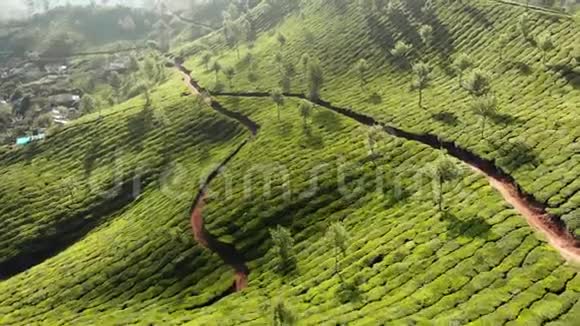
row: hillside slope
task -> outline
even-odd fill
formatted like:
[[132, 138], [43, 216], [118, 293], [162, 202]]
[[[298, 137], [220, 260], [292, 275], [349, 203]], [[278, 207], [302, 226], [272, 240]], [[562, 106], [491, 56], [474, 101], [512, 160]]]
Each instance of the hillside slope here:
[[[184, 48], [192, 52], [184, 65], [191, 70], [192, 84], [177, 73], [152, 93], [152, 106], [145, 109], [142, 97], [106, 112], [105, 117], [87, 116], [39, 146], [0, 157], [3, 181], [0, 196], [17, 204], [2, 212], [14, 233], [2, 234], [3, 244], [17, 243], [4, 252], [11, 257], [27, 257], [36, 250], [26, 244], [48, 240], [47, 235], [71, 233], [58, 228], [63, 211], [65, 224], [88, 217], [96, 222], [87, 230], [73, 230], [77, 236], [44, 261], [38, 260], [23, 272], [0, 281], [0, 324], [21, 325], [151, 324], [174, 325], [265, 325], [291, 315], [298, 325], [574, 325], [580, 318], [580, 274], [577, 266], [568, 263], [482, 175], [435, 145], [412, 140], [383, 127], [377, 135], [362, 120], [378, 121], [420, 135], [428, 133], [493, 163], [572, 230], [578, 231], [578, 115], [575, 61], [569, 57], [569, 47], [554, 49], [545, 68], [538, 61], [542, 55], [513, 35], [507, 55], [520, 63], [504, 66], [490, 41], [523, 11], [485, 1], [442, 6], [448, 1], [437, 1], [434, 16], [423, 16], [420, 1], [406, 1], [390, 13], [362, 12], [356, 5], [330, 6], [349, 2], [308, 1], [301, 14], [270, 0], [273, 9], [285, 9], [270, 21], [264, 11], [255, 20], [258, 37], [252, 47], [228, 48], [220, 31]], [[493, 75], [492, 88], [501, 101], [501, 111], [481, 135], [480, 118], [470, 110], [468, 93], [459, 87], [450, 60], [463, 51]], [[280, 86], [281, 71], [295, 69], [287, 94], [307, 92], [300, 62], [303, 53], [319, 59], [324, 72], [324, 88], [306, 115], [301, 96], [279, 96], [275, 105], [268, 92]], [[109, 206], [107, 199], [71, 187], [57, 177], [69, 171], [83, 190], [92, 181], [100, 185], [133, 184], [134, 175], [145, 175], [136, 199], [131, 199], [110, 212], [87, 215], [87, 206]], [[434, 67], [431, 83], [425, 94], [425, 109], [417, 105], [416, 91], [408, 89], [413, 73], [392, 58], [389, 51], [399, 38], [414, 45], [413, 64], [419, 56]], [[235, 248], [235, 261], [244, 263], [249, 273], [248, 283], [232, 292], [232, 272], [222, 252], [211, 252], [192, 240], [192, 231], [199, 242], [196, 215], [201, 215], [203, 227], [220, 242]], [[284, 226], [292, 233], [294, 267], [284, 273], [277, 268], [279, 256], [269, 231], [278, 226]], [[578, 28], [566, 19], [531, 14], [534, 35], [549, 26], [558, 41], [578, 36]], [[325, 236], [331, 223], [341, 222], [348, 234], [344, 254], [338, 254]], [[431, 172], [442, 159], [458, 169], [456, 177], [439, 187]], [[428, 21], [434, 28], [435, 44], [427, 49], [417, 38], [417, 24]], [[227, 83], [220, 68], [209, 72], [200, 59], [208, 50], [223, 68], [236, 67]], [[362, 57], [371, 65], [360, 81], [352, 66]], [[50, 188], [73, 189], [69, 196], [41, 190], [37, 182], [49, 182]], [[210, 173], [215, 175], [202, 197], [198, 186]], [[200, 86], [215, 90], [211, 98]], [[283, 23], [271, 30], [277, 18]], [[438, 208], [439, 189], [443, 200]]]
[[[418, 133], [432, 133], [497, 162], [500, 167], [515, 177], [525, 190], [549, 206], [551, 212], [562, 217], [573, 232], [580, 234], [578, 205], [580, 185], [577, 180], [580, 154], [580, 127], [579, 118], [580, 88], [579, 61], [574, 59], [575, 43], [580, 42], [580, 29], [573, 21], [534, 12], [529, 13], [530, 35], [535, 38], [546, 31], [552, 33], [556, 48], [547, 54], [547, 66], [542, 65], [542, 52], [522, 37], [516, 24], [524, 9], [491, 2], [481, 1], [445, 6], [437, 2], [432, 15], [423, 15], [420, 9], [422, 1], [405, 1], [390, 13], [365, 13], [354, 4], [338, 9], [318, 1], [309, 2], [302, 16], [292, 15], [274, 32], [262, 34], [250, 50], [242, 47], [241, 59], [217, 37], [205, 40], [218, 55], [212, 58], [224, 67], [235, 67], [236, 73], [232, 80], [235, 90], [246, 91], [259, 90], [268, 92], [280, 85], [283, 71], [290, 65], [294, 73], [290, 81], [292, 92], [305, 92], [307, 87], [301, 58], [304, 54], [319, 59], [324, 73], [324, 85], [320, 97], [337, 105], [372, 115], [377, 119]], [[489, 118], [482, 138], [481, 117], [470, 108], [471, 96], [458, 85], [458, 77], [452, 61], [462, 52], [472, 59], [474, 66], [491, 74], [491, 87], [499, 102], [499, 112]], [[424, 94], [424, 109], [417, 105], [418, 92], [410, 88], [415, 74], [390, 54], [399, 39], [413, 46], [410, 63], [426, 62], [432, 67], [431, 80]], [[203, 83], [211, 88], [215, 85], [215, 74], [205, 69], [200, 60], [202, 52], [185, 63]], [[418, 30], [423, 23], [433, 27], [432, 47], [423, 45]], [[364, 58], [370, 67], [364, 76], [366, 83], [363, 88], [354, 65]], [[503, 33], [510, 37], [501, 61], [497, 39]], [[278, 34], [284, 35], [286, 42], [280, 47]], [[220, 77], [225, 86], [230, 84]]]

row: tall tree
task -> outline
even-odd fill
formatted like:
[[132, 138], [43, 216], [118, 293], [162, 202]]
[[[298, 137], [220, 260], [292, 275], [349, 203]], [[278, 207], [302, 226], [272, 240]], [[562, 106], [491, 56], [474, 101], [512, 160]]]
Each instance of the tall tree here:
[[96, 101], [91, 95], [87, 94], [86, 94], [82, 96], [79, 106], [80, 111], [84, 114], [92, 113], [96, 108], [97, 107], [96, 102]]
[[365, 59], [360, 59], [355, 65], [354, 69], [356, 72], [358, 76], [360, 83], [360, 87], [363, 88], [365, 87], [367, 81], [366, 80], [366, 75], [369, 69], [369, 65]]
[[276, 37], [277, 41], [279, 44], [281, 48], [283, 48], [287, 41], [286, 37], [281, 33], [279, 32]]
[[522, 14], [518, 19], [518, 27], [525, 40], [529, 40], [530, 38], [530, 34], [529, 17], [527, 13]]
[[278, 89], [274, 89], [271, 93], [271, 98], [272, 100], [275, 104], [277, 108], [277, 117], [279, 122], [281, 118], [280, 115], [281, 107], [283, 106], [285, 102], [285, 98], [282, 92], [282, 90]]
[[443, 212], [444, 191], [444, 187], [445, 183], [449, 182], [457, 178], [459, 174], [459, 170], [454, 162], [444, 156], [443, 156], [428, 167], [428, 171], [431, 177], [433, 182], [434, 200], [440, 212]]
[[415, 74], [415, 78], [413, 84], [414, 88], [418, 89], [419, 93], [419, 99], [418, 103], [420, 108], [423, 108], [422, 102], [423, 96], [423, 90], [428, 86], [430, 78], [430, 67], [426, 64], [421, 62], [413, 65], [413, 70]]
[[303, 53], [300, 59], [300, 62], [303, 68], [303, 73], [305, 85], [307, 83], [308, 79], [308, 69], [310, 58], [311, 57], [307, 54], [309, 53]]
[[433, 36], [433, 28], [429, 25], [422, 25], [419, 29], [419, 34], [423, 43], [428, 48], [431, 44]]
[[219, 72], [223, 71], [222, 70], [222, 67], [220, 63], [216, 60], [213, 64], [211, 68], [211, 71], [215, 73], [215, 78], [216, 86], [219, 82]]
[[203, 54], [201, 58], [201, 62], [205, 67], [206, 70], [209, 70], [209, 64], [211, 60], [212, 56], [210, 52], [207, 52]]
[[490, 78], [488, 74], [478, 69], [475, 69], [474, 68], [464, 81], [463, 86], [472, 96], [477, 97], [485, 95], [491, 90]]
[[546, 57], [548, 52], [552, 51], [555, 47], [553, 40], [553, 38], [551, 34], [547, 32], [541, 34], [538, 38], [537, 43], [538, 47], [542, 52], [542, 62], [545, 66], [546, 64]]
[[310, 59], [308, 65], [308, 97], [313, 100], [318, 100], [320, 97], [320, 91], [324, 83], [323, 71], [319, 61], [316, 59]]
[[463, 75], [465, 71], [473, 66], [473, 63], [470, 57], [464, 53], [460, 53], [455, 60], [454, 64], [459, 73], [459, 85], [461, 86], [463, 82]]
[[402, 60], [404, 63], [408, 63], [408, 58], [412, 50], [412, 46], [402, 41], [397, 41], [394, 47], [391, 51], [391, 56], [392, 54], [394, 58], [398, 60]]
[[481, 138], [483, 139], [485, 135], [485, 130], [486, 122], [487, 118], [491, 116], [497, 112], [497, 101], [496, 97], [492, 94], [487, 94], [480, 97], [474, 98], [472, 104], [471, 102], [471, 107], [473, 111], [477, 114], [481, 116]]
[[299, 105], [300, 116], [301, 115], [303, 119], [303, 124], [304, 128], [308, 128], [308, 119], [311, 115], [312, 113], [313, 107], [312, 103], [306, 100], [302, 100]]
[[274, 304], [272, 308], [272, 321], [273, 326], [292, 326], [297, 323], [297, 319], [295, 315], [286, 305], [283, 301], [278, 300]]
[[373, 125], [375, 126], [368, 127], [367, 130], [367, 139], [371, 156], [374, 157], [376, 156], [376, 145], [380, 140], [384, 133], [383, 127], [379, 125]]
[[276, 255], [277, 263], [279, 271], [284, 272], [293, 267], [294, 263], [294, 240], [289, 230], [283, 227], [278, 225], [275, 229], [270, 229], [270, 233]]
[[349, 235], [344, 225], [340, 222], [335, 222], [331, 224], [326, 233], [326, 240], [329, 246], [333, 249], [335, 258], [335, 274], [341, 277], [340, 272], [339, 259], [345, 257], [347, 252]]
[[510, 38], [508, 34], [506, 33], [501, 33], [499, 37], [498, 38], [498, 43], [500, 59], [502, 62], [505, 52], [506, 48], [510, 40]]
[[234, 68], [232, 67], [228, 67], [224, 68], [224, 74], [228, 80], [229, 84], [230, 90], [233, 90], [233, 82], [232, 84], [233, 79], [235, 76], [236, 72]]

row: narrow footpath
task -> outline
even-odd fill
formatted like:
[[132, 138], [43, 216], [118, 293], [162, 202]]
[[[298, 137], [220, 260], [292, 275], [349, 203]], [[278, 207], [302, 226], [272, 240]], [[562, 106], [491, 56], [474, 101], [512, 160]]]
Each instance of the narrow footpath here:
[[233, 158], [248, 144], [250, 140], [257, 136], [260, 126], [248, 117], [240, 113], [228, 110], [212, 99], [211, 96], [206, 96], [206, 91], [196, 82], [190, 77], [190, 72], [179, 63], [176, 63], [176, 67], [180, 71], [187, 86], [195, 96], [202, 96], [205, 103], [217, 112], [227, 117], [237, 121], [246, 127], [251, 134], [250, 138], [244, 141], [215, 169], [210, 174], [200, 188], [196, 196], [190, 209], [190, 218], [192, 230], [195, 240], [204, 247], [214, 252], [228, 265], [232, 267], [235, 273], [235, 279], [231, 289], [234, 291], [239, 291], [247, 287], [248, 282], [249, 270], [245, 263], [245, 259], [241, 253], [236, 249], [234, 245], [220, 241], [207, 230], [203, 216], [203, 209], [205, 205], [205, 197], [208, 189], [211, 183], [220, 173]]
[[[286, 97], [303, 99], [321, 107], [325, 108], [352, 119], [366, 126], [381, 126], [386, 133], [399, 138], [420, 143], [437, 150], [444, 150], [449, 154], [475, 170], [486, 177], [492, 186], [503, 196], [504, 200], [514, 207], [526, 220], [531, 227], [538, 231], [546, 238], [550, 245], [557, 249], [566, 260], [575, 264], [580, 264], [580, 241], [568, 229], [560, 217], [548, 213], [546, 205], [535, 198], [532, 194], [526, 193], [513, 177], [496, 165], [494, 161], [485, 159], [470, 151], [459, 146], [453, 142], [442, 140], [439, 136], [427, 133], [421, 134], [407, 131], [379, 122], [370, 116], [359, 113], [351, 109], [334, 106], [329, 102], [320, 99], [314, 100], [307, 98], [304, 94], [290, 93], [284, 93]], [[217, 92], [213, 95], [220, 96], [245, 97], [270, 97], [270, 93], [262, 92]]]

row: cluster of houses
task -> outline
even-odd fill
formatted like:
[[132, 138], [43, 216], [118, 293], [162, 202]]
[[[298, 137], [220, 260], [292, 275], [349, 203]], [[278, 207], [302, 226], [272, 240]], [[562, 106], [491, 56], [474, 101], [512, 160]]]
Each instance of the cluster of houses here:
[[[81, 116], [79, 108], [82, 92], [74, 89], [70, 82], [73, 68], [64, 59], [57, 62], [45, 62], [35, 53], [29, 53], [25, 59], [19, 59], [7, 62], [0, 67], [0, 85], [18, 85], [18, 89], [29, 95], [16, 97], [10, 95], [15, 91], [14, 86], [0, 89], [0, 105], [9, 106], [13, 114], [11, 128], [19, 126], [27, 127], [25, 120], [25, 114], [32, 103], [42, 108], [41, 112], [50, 114], [53, 124], [64, 125]], [[117, 54], [101, 61], [102, 57], [97, 57], [97, 60], [81, 60], [80, 62], [90, 74], [102, 74], [102, 79], [106, 81], [106, 77], [113, 72], [123, 73], [131, 69], [134, 64], [130, 56]], [[16, 140], [16, 145], [24, 145], [44, 139], [44, 131], [33, 130], [32, 135], [20, 137]]]

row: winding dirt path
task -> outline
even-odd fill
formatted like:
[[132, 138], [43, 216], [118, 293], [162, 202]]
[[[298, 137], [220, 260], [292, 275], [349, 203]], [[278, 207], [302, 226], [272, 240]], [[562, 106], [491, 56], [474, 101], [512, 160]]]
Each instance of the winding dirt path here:
[[212, 234], [207, 230], [203, 216], [203, 211], [207, 190], [214, 179], [219, 175], [222, 170], [248, 143], [253, 138], [258, 134], [260, 126], [248, 117], [240, 113], [228, 110], [215, 101], [209, 96], [205, 95], [206, 91], [195, 81], [191, 77], [190, 72], [184, 67], [180, 63], [176, 62], [176, 66], [182, 75], [185, 83], [191, 92], [197, 96], [202, 96], [205, 103], [219, 113], [228, 117], [236, 120], [246, 127], [251, 132], [251, 137], [243, 142], [215, 169], [210, 174], [202, 185], [197, 194], [190, 209], [190, 220], [194, 239], [202, 246], [214, 252], [228, 265], [232, 267], [235, 273], [234, 283], [232, 286], [232, 291], [239, 291], [247, 287], [248, 282], [249, 270], [245, 263], [245, 259], [241, 253], [236, 249], [234, 245], [220, 241]]
[[[380, 125], [384, 131], [393, 136], [427, 145], [437, 150], [446, 150], [448, 154], [461, 161], [486, 177], [492, 186], [503, 196], [504, 200], [514, 207], [526, 220], [530, 226], [541, 233], [548, 240], [549, 244], [559, 251], [566, 260], [575, 264], [580, 264], [580, 241], [567, 229], [565, 224], [560, 217], [547, 213], [547, 206], [535, 198], [532, 194], [526, 193], [512, 176], [497, 166], [494, 161], [485, 159], [469, 150], [462, 148], [453, 142], [442, 140], [437, 135], [426, 133], [420, 134], [407, 131], [382, 123], [367, 115], [361, 114], [351, 109], [337, 107], [324, 100], [310, 100], [304, 94], [286, 93], [284, 96], [308, 100], [314, 104], [323, 107], [368, 126]], [[236, 93], [220, 92], [213, 95], [245, 97], [270, 97], [270, 93], [260, 92]]]
[[[494, 161], [485, 159], [471, 151], [463, 148], [452, 142], [441, 139], [437, 135], [426, 133], [421, 134], [408, 131], [379, 122], [370, 116], [359, 113], [351, 109], [339, 107], [321, 99], [315, 100], [308, 99], [304, 94], [286, 93], [284, 96], [308, 100], [312, 103], [354, 120], [364, 125], [371, 126], [378, 125], [382, 127], [384, 131], [392, 136], [423, 144], [437, 150], [444, 150], [450, 155], [454, 157], [486, 177], [492, 186], [503, 196], [504, 200], [514, 207], [525, 219], [532, 228], [540, 232], [555, 249], [568, 261], [580, 265], [580, 241], [567, 229], [565, 224], [560, 217], [548, 213], [546, 205], [542, 203], [532, 195], [525, 192], [513, 177], [496, 165]], [[243, 256], [231, 245], [220, 242], [206, 230], [202, 214], [204, 203], [205, 190], [213, 178], [219, 174], [220, 169], [226, 165], [248, 141], [245, 141], [212, 174], [197, 196], [192, 208], [191, 221], [195, 239], [203, 246], [215, 252], [228, 264], [235, 270], [234, 290], [240, 290], [246, 287], [249, 271], [245, 264]], [[248, 117], [236, 112], [230, 111], [223, 107], [210, 96], [205, 96], [208, 92], [191, 77], [191, 72], [180, 64], [176, 64], [190, 90], [195, 94], [205, 97], [205, 102], [218, 112], [236, 120], [243, 124], [252, 133], [252, 137], [256, 136], [260, 127]], [[239, 97], [270, 97], [270, 93], [262, 92], [216, 92], [212, 95]]]

